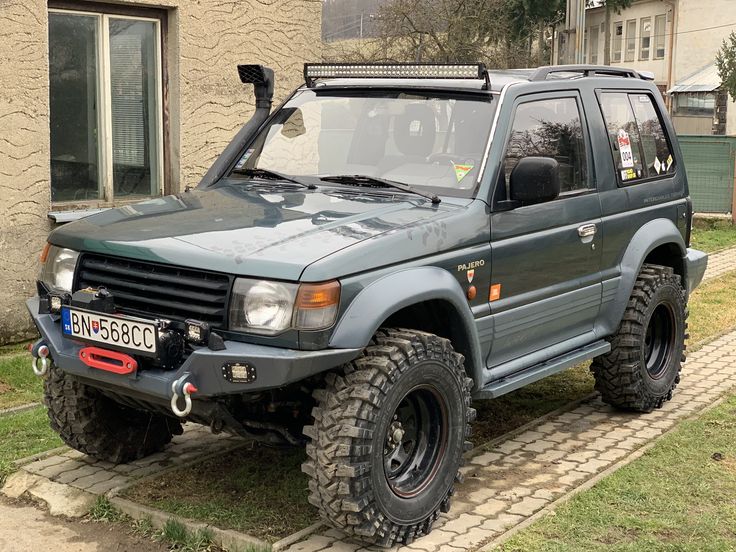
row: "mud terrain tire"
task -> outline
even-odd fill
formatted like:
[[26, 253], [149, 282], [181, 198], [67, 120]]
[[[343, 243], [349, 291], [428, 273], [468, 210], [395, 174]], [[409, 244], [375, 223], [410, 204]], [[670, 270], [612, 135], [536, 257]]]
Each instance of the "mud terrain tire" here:
[[660, 407], [671, 398], [674, 390], [679, 381], [682, 364], [685, 360], [685, 344], [688, 337], [686, 295], [679, 276], [669, 267], [645, 264], [640, 272], [617, 332], [610, 340], [612, 348], [610, 352], [594, 359], [591, 368], [595, 378], [595, 389], [601, 393], [603, 401], [613, 406], [626, 410], [648, 412]]
[[469, 449], [470, 423], [475, 419], [475, 410], [470, 407], [472, 380], [466, 376], [463, 366], [463, 356], [455, 352], [449, 340], [428, 333], [403, 329], [380, 329], [361, 356], [338, 371], [327, 375], [325, 388], [313, 392], [318, 405], [313, 410], [314, 425], [304, 427], [304, 433], [311, 440], [307, 447], [308, 459], [301, 468], [309, 476], [310, 502], [317, 507], [323, 519], [359, 540], [386, 547], [399, 543], [410, 543], [417, 537], [428, 533], [440, 513], [448, 511], [455, 482], [459, 480], [463, 452]]
[[51, 426], [68, 446], [93, 457], [117, 464], [129, 462], [159, 451], [176, 435], [182, 433], [181, 424], [176, 420], [157, 414], [140, 411], [118, 404], [95, 389], [82, 383], [52, 364], [44, 381], [44, 400]]

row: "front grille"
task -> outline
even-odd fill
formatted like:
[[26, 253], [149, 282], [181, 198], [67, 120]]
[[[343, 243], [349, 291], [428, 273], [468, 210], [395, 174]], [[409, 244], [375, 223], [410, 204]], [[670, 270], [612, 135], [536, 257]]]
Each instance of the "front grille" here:
[[134, 260], [83, 253], [79, 263], [76, 279], [76, 289], [105, 287], [112, 292], [117, 307], [120, 311], [128, 314], [177, 320], [195, 319], [209, 323], [213, 327], [225, 328], [227, 321], [227, 304], [231, 281], [230, 277], [222, 274]]

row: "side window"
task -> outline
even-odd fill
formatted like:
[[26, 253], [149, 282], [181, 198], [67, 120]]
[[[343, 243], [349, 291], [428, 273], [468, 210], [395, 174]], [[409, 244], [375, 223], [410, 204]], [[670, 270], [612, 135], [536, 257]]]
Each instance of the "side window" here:
[[578, 104], [575, 98], [555, 98], [528, 102], [518, 105], [514, 118], [511, 135], [507, 147], [504, 161], [505, 181], [508, 190], [509, 176], [521, 158], [533, 156], [554, 158], [560, 165], [561, 193], [588, 189], [586, 147]]
[[663, 127], [651, 96], [647, 94], [603, 93], [601, 97], [601, 106], [608, 131], [615, 164], [621, 183], [628, 184], [674, 172], [675, 164]]

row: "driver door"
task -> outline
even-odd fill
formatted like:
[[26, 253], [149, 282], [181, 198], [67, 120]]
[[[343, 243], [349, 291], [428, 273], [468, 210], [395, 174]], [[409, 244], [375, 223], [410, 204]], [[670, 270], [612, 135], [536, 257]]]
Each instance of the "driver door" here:
[[508, 198], [510, 175], [519, 160], [529, 156], [554, 158], [560, 166], [561, 193], [557, 199], [504, 211], [494, 210], [491, 216], [491, 246], [492, 268], [491, 311], [494, 321], [494, 338], [487, 362], [494, 380], [593, 341], [593, 327], [601, 302], [601, 210], [593, 176], [590, 143], [580, 97], [575, 92], [560, 94], [544, 94], [521, 97], [515, 104], [512, 127], [508, 135], [504, 161], [495, 196], [495, 200]]

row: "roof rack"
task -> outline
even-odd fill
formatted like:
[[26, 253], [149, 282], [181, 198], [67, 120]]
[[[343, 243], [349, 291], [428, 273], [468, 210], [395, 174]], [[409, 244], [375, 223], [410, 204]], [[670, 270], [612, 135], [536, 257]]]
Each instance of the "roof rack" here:
[[322, 78], [392, 78], [435, 79], [476, 79], [485, 81], [486, 88], [490, 89], [489, 75], [485, 65], [480, 63], [331, 63], [305, 63], [304, 68], [304, 75], [307, 86], [311, 88], [316, 80]]
[[622, 68], [616, 68], [608, 66], [594, 65], [561, 65], [557, 66], [547, 66], [538, 68], [530, 77], [530, 81], [542, 81], [547, 80], [548, 76], [557, 73], [580, 73], [582, 77], [601, 76], [610, 76], [639, 79], [650, 81], [654, 81], [654, 74], [649, 72], [639, 72], [632, 69]]

